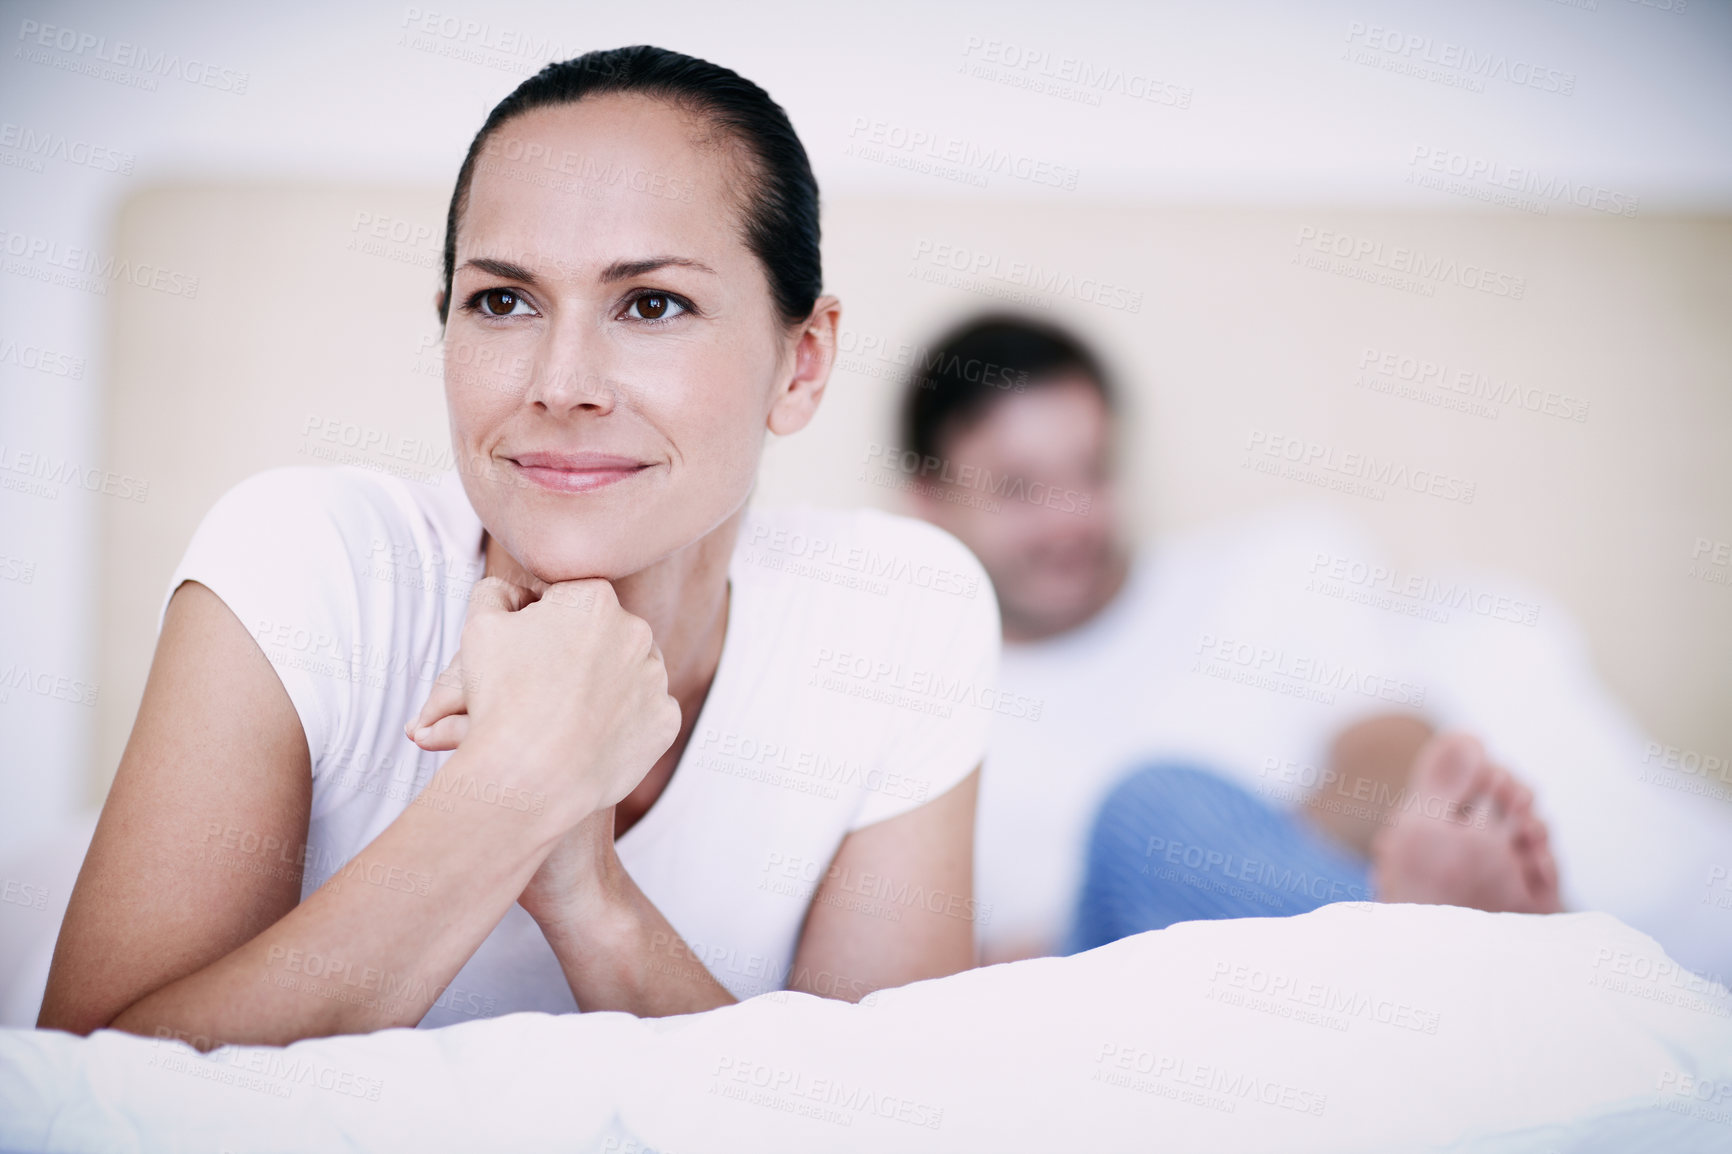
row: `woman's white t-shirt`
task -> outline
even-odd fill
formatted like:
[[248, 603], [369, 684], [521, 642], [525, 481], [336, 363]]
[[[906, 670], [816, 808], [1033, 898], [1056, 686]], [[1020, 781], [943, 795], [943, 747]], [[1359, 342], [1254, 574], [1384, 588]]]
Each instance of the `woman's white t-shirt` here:
[[[728, 991], [742, 998], [788, 985], [798, 935], [813, 895], [847, 833], [913, 809], [951, 789], [982, 761], [991, 716], [1014, 717], [1029, 704], [996, 688], [1000, 620], [991, 586], [971, 552], [936, 527], [876, 510], [748, 509], [729, 568], [730, 611], [718, 669], [687, 746], [662, 796], [616, 843], [622, 864], [691, 950]], [[169, 583], [162, 608], [183, 581], [196, 580], [214, 591], [248, 629], [280, 677], [306, 731], [314, 789], [302, 897], [325, 882], [417, 799], [449, 754], [418, 750], [402, 733], [457, 650], [472, 584], [482, 576], [482, 527], [454, 472], [433, 486], [347, 466], [278, 468], [249, 478], [225, 494], [205, 516]], [[530, 915], [514, 904], [420, 1023], [428, 1027], [523, 1010], [570, 1012], [578, 1008], [553, 952]], [[849, 899], [882, 906], [888, 924], [913, 902], [955, 901], [891, 878], [849, 879]], [[798, 975], [810, 988], [848, 990], [846, 975]], [[537, 803], [519, 793], [496, 802], [522, 809]]]

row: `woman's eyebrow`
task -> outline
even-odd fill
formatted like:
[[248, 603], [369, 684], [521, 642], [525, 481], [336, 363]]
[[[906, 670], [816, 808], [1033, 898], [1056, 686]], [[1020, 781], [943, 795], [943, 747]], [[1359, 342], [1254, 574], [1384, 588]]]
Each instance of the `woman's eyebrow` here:
[[673, 266], [687, 268], [716, 275], [714, 270], [701, 262], [688, 258], [673, 256], [659, 256], [632, 261], [617, 261], [605, 268], [600, 275], [600, 280], [605, 283], [634, 278], [665, 267]]
[[[611, 283], [640, 276], [664, 267], [681, 267], [716, 275], [715, 270], [700, 261], [676, 256], [659, 256], [636, 260], [616, 261], [601, 271], [600, 280], [604, 283]], [[533, 287], [538, 285], [537, 277], [528, 268], [513, 261], [488, 257], [474, 257], [464, 262], [463, 269], [472, 267], [505, 279], [515, 280]]]
[[473, 267], [502, 278], [519, 281], [532, 286], [537, 284], [537, 278], [525, 267], [510, 261], [486, 257], [475, 257], [464, 262], [463, 268]]

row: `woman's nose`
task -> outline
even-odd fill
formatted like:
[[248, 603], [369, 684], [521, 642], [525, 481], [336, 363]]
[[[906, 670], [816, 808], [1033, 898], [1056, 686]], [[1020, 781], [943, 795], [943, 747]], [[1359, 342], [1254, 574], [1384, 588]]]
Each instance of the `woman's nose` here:
[[554, 334], [533, 360], [525, 402], [555, 413], [583, 409], [599, 413], [611, 412], [616, 402], [619, 384], [609, 371], [608, 359], [596, 345], [596, 339], [573, 332]]
[[591, 370], [565, 366], [538, 366], [534, 372], [526, 398], [526, 402], [555, 412], [585, 409], [601, 412], [612, 411], [616, 399], [616, 384], [612, 379]]

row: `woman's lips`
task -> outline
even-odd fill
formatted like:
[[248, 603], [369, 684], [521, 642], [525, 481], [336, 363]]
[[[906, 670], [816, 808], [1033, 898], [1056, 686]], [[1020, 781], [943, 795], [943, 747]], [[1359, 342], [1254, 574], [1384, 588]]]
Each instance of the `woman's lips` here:
[[529, 481], [543, 488], [562, 493], [581, 493], [594, 491], [624, 480], [649, 467], [647, 463], [630, 458], [590, 452], [567, 454], [563, 453], [533, 452], [508, 458]]

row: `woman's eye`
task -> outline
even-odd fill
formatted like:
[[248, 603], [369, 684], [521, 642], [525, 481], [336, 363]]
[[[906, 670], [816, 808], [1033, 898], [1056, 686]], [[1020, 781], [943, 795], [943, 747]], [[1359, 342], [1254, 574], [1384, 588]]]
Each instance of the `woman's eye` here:
[[527, 309], [527, 304], [513, 289], [497, 288], [480, 292], [475, 299], [480, 309], [485, 315], [496, 316], [512, 315], [517, 312], [520, 305]]
[[628, 306], [627, 313], [637, 319], [649, 321], [662, 321], [669, 320], [687, 311], [686, 306], [669, 294], [652, 292], [643, 294], [633, 299]]

